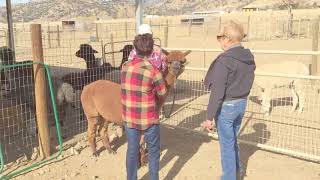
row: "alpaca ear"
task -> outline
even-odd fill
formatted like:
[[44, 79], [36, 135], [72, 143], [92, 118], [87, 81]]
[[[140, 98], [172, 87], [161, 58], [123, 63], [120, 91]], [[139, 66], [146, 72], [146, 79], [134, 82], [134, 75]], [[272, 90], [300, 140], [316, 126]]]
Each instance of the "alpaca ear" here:
[[188, 56], [187, 55], [191, 53], [191, 50], [187, 50], [189, 51], [184, 52], [184, 57]]
[[78, 50], [75, 54], [75, 56], [80, 57], [80, 50]]
[[167, 56], [169, 55], [169, 52], [167, 50], [163, 49], [160, 50]]

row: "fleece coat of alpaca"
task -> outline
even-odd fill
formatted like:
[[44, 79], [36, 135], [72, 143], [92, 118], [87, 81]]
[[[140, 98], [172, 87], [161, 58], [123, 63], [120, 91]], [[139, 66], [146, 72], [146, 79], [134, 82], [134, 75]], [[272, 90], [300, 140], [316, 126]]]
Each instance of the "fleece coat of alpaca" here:
[[[115, 153], [111, 148], [109, 144], [108, 134], [107, 132], [108, 122], [113, 122], [122, 125], [123, 121], [122, 120], [122, 116], [121, 112], [122, 106], [121, 101], [116, 101], [121, 98], [121, 89], [120, 84], [115, 83], [108, 81], [110, 83], [105, 83], [105, 80], [99, 80], [94, 82], [89, 85], [84, 87], [83, 91], [81, 94], [81, 100], [84, 112], [86, 114], [88, 122], [88, 139], [91, 149], [96, 149], [95, 138], [96, 136], [97, 126], [100, 126], [99, 130], [101, 130], [100, 132], [103, 144], [110, 153]], [[101, 116], [105, 121], [99, 119], [97, 118]], [[110, 99], [118, 99], [114, 101], [110, 101]], [[94, 100], [99, 99], [99, 102]]]
[[[120, 84], [105, 80], [98, 80], [84, 87], [83, 91], [81, 95], [81, 100], [84, 111], [87, 117], [88, 123], [88, 138], [89, 144], [92, 150], [94, 155], [97, 156], [96, 149], [95, 137], [96, 137], [97, 126], [104, 127], [100, 129], [102, 134], [101, 138], [104, 145], [107, 150], [111, 153], [115, 153], [111, 148], [109, 144], [107, 129], [108, 122], [113, 122], [121, 125], [123, 124], [122, 115], [121, 90]], [[167, 85], [167, 89], [171, 87], [174, 83], [177, 77], [183, 72], [184, 66], [183, 64], [186, 62], [185, 56], [189, 54], [190, 50], [184, 53], [179, 51], [175, 51], [168, 54], [167, 57], [169, 65], [168, 70], [164, 75]], [[163, 101], [159, 102], [159, 106], [163, 105]], [[141, 143], [143, 140], [141, 138]]]

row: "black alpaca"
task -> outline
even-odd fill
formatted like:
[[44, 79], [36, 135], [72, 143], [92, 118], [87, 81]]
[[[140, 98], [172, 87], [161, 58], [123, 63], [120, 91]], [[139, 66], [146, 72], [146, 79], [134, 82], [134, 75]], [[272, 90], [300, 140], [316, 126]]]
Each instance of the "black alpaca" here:
[[122, 52], [122, 59], [121, 63], [119, 67], [114, 67], [109, 63], [103, 63], [100, 67], [99, 64], [99, 59], [95, 58], [94, 54], [99, 52], [94, 49], [88, 44], [81, 44], [80, 46], [80, 50], [76, 51], [76, 56], [84, 59], [85, 60], [87, 69], [85, 71], [81, 72], [73, 72], [66, 75], [62, 77], [62, 80], [72, 85], [75, 90], [82, 90], [84, 86], [92, 82], [103, 78], [107, 72], [108, 73], [109, 73], [116, 70], [121, 70], [122, 65], [127, 61], [128, 61], [128, 57], [130, 53], [133, 49], [133, 45], [125, 45], [123, 49], [119, 51]]

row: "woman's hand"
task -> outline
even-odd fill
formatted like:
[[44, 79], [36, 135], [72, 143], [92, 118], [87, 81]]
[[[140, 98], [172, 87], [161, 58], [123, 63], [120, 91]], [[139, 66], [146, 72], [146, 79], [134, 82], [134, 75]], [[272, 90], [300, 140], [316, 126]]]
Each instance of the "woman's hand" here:
[[201, 123], [201, 127], [202, 127], [210, 132], [212, 131], [213, 127], [213, 121], [209, 120], [207, 120]]

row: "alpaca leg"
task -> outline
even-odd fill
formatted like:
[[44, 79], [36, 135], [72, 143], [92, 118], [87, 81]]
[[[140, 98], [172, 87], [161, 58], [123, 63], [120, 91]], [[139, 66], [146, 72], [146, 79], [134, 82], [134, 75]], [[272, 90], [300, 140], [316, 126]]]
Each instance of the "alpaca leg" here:
[[261, 104], [263, 100], [263, 96], [265, 89], [261, 88], [260, 89], [261, 94], [259, 96], [258, 94], [257, 100], [261, 102]]
[[102, 135], [101, 133], [103, 128], [104, 128], [104, 124], [103, 123], [104, 121], [100, 115], [98, 118], [98, 127], [97, 134], [95, 134], [99, 137], [103, 136]]
[[102, 142], [104, 146], [109, 153], [110, 154], [116, 154], [116, 152], [111, 148], [108, 134], [108, 127], [109, 123], [106, 120], [102, 119], [100, 119], [104, 122], [101, 123], [102, 128], [100, 128], [100, 132], [99, 132], [101, 136]]
[[139, 167], [145, 166], [148, 162], [148, 150], [146, 146], [146, 144], [144, 139], [144, 135], [143, 132], [140, 139], [140, 143], [139, 158]]
[[297, 94], [299, 103], [299, 108], [298, 112], [301, 113], [303, 112], [305, 103], [306, 101], [305, 95], [306, 95], [304, 91], [302, 90], [297, 90]]
[[88, 141], [92, 151], [93, 155], [94, 156], [98, 156], [97, 152], [96, 151], [96, 132], [98, 123], [97, 118], [88, 118]]
[[293, 112], [294, 111], [297, 109], [299, 102], [299, 98], [295, 88], [293, 88], [295, 87], [291, 88], [291, 92], [293, 96], [292, 104], [293, 104], [291, 111]]
[[144, 146], [145, 144], [144, 138], [144, 134], [142, 133], [140, 140], [140, 146]]
[[271, 103], [271, 89], [267, 88], [265, 88], [264, 92], [262, 94], [262, 109], [264, 114], [266, 115], [270, 115]]

